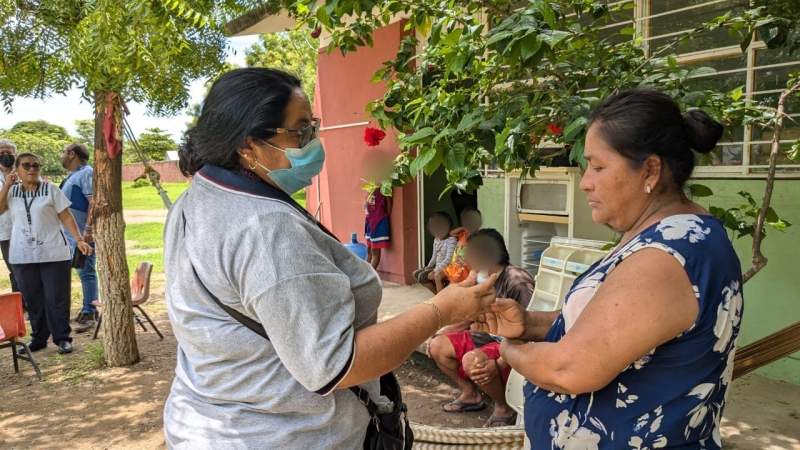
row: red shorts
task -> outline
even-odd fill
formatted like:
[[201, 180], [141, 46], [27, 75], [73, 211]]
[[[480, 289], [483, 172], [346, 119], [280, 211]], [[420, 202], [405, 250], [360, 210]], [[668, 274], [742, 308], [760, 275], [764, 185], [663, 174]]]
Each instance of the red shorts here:
[[[476, 348], [471, 332], [467, 330], [462, 332], [450, 333], [445, 335], [449, 340], [455, 351], [455, 356], [459, 362], [458, 371], [459, 377], [465, 380], [470, 380], [463, 368], [461, 361], [465, 355]], [[488, 359], [497, 361], [500, 357], [500, 342], [490, 342], [478, 348], [478, 349], [486, 355]], [[503, 384], [507, 382], [511, 367], [506, 365], [502, 370], [502, 376]]]

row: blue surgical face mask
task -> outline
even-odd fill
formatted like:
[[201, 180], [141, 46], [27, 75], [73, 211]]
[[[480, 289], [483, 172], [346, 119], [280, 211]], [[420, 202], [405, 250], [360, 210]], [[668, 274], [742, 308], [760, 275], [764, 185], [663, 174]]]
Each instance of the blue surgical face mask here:
[[265, 170], [272, 181], [285, 192], [290, 195], [311, 185], [312, 178], [318, 175], [322, 168], [325, 158], [325, 154], [324, 149], [319, 138], [315, 138], [301, 148], [281, 148], [267, 142], [269, 146], [285, 153], [290, 163], [291, 167], [287, 169], [278, 169], [272, 170], [255, 161], [260, 166]]

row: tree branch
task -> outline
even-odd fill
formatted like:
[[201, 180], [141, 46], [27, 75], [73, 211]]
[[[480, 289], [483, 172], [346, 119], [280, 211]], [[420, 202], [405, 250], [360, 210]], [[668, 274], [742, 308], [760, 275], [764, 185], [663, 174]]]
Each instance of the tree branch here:
[[800, 89], [800, 80], [799, 80], [782, 92], [778, 102], [769, 159], [769, 165], [765, 189], [759, 213], [757, 217], [754, 232], [752, 249], [753, 253], [752, 260], [752, 266], [743, 274], [743, 282], [747, 282], [767, 264], [768, 260], [762, 253], [761, 245], [764, 237], [764, 233], [763, 229], [767, 213], [769, 209], [774, 186], [777, 160], [780, 148], [780, 139], [783, 127], [785, 104], [787, 98]]

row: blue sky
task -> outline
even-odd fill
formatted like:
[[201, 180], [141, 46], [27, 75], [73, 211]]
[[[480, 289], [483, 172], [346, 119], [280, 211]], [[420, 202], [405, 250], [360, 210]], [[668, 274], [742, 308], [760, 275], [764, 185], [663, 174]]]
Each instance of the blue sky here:
[[[77, 89], [69, 92], [65, 95], [52, 97], [42, 100], [17, 97], [13, 105], [13, 109], [10, 115], [0, 107], [0, 129], [8, 129], [17, 122], [31, 120], [43, 120], [63, 126], [71, 133], [75, 132], [74, 121], [81, 119], [92, 119], [91, 105], [80, 97], [80, 93]], [[184, 113], [173, 117], [155, 117], [146, 115], [146, 106], [136, 103], [128, 104], [131, 113], [128, 117], [131, 126], [137, 135], [145, 129], [158, 127], [167, 130], [178, 142], [189, 119]], [[229, 39], [229, 48], [228, 61], [240, 66], [244, 65], [244, 50], [257, 41], [257, 36], [243, 36]], [[201, 102], [204, 91], [204, 80], [197, 80], [190, 85], [191, 100], [190, 104]]]

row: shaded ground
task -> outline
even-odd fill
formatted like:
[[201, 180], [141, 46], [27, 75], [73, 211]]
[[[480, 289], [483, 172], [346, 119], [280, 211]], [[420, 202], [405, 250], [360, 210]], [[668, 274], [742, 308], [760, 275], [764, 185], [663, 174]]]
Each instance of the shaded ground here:
[[[20, 374], [15, 375], [7, 349], [0, 359], [0, 449], [39, 449], [59, 447], [74, 449], [104, 449], [108, 448], [145, 449], [163, 448], [161, 410], [173, 375], [176, 344], [167, 320], [163, 302], [163, 287], [153, 289], [153, 304], [147, 306], [166, 338], [160, 342], [154, 333], [137, 331], [142, 362], [131, 368], [106, 369], [99, 366], [99, 341], [91, 341], [91, 334], [76, 335], [76, 353], [62, 357], [56, 354], [53, 347], [36, 354], [43, 368], [44, 382], [37, 381], [31, 368], [24, 363]], [[750, 374], [733, 384], [722, 432], [726, 449], [800, 450], [800, 387]], [[478, 427], [487, 419], [488, 411], [455, 416], [441, 412], [441, 405], [453, 397], [453, 386], [422, 356], [416, 355], [398, 370], [412, 421], [428, 424], [455, 427]], [[380, 316], [386, 318], [426, 298], [428, 294], [412, 288], [387, 285], [385, 304]], [[163, 285], [163, 277], [155, 277], [154, 284]]]

